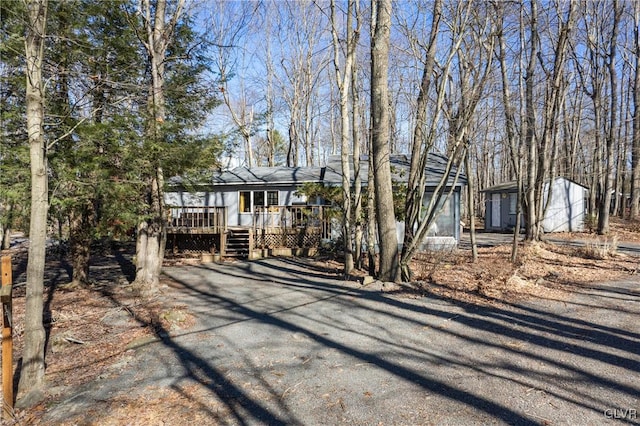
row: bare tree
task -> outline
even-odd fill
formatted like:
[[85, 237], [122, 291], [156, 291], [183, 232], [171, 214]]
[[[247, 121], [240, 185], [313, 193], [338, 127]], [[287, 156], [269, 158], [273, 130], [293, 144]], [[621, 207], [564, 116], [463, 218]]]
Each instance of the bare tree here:
[[[344, 249], [344, 271], [347, 276], [352, 272], [354, 265], [352, 227], [352, 220], [350, 155], [350, 142], [351, 136], [349, 124], [352, 116], [349, 111], [349, 99], [351, 91], [355, 53], [359, 34], [360, 20], [356, 6], [357, 1], [349, 0], [346, 13], [346, 50], [344, 68], [340, 67], [340, 43], [338, 34], [336, 9], [335, 0], [331, 0], [331, 28], [333, 43], [335, 74], [339, 92], [339, 97], [341, 128], [340, 138], [341, 143], [342, 191], [342, 210]], [[359, 158], [353, 158], [354, 166], [359, 173]]]
[[518, 240], [521, 224], [521, 211], [522, 199], [524, 191], [522, 156], [522, 136], [519, 132], [516, 117], [513, 106], [508, 73], [507, 56], [507, 50], [505, 40], [505, 34], [506, 28], [504, 23], [505, 11], [505, 5], [501, 2], [497, 8], [499, 25], [497, 34], [498, 42], [498, 51], [497, 53], [500, 69], [502, 88], [502, 100], [505, 119], [505, 130], [509, 154], [509, 159], [511, 163], [513, 172], [516, 178], [517, 189], [516, 200], [516, 219], [512, 244], [511, 261], [516, 262], [518, 251]]
[[398, 241], [393, 200], [393, 191], [391, 178], [390, 155], [390, 124], [388, 103], [389, 45], [392, 4], [391, 0], [376, 0], [372, 7], [371, 74], [371, 108], [372, 130], [372, 150], [374, 174], [375, 199], [380, 250], [379, 279], [386, 281], [396, 281], [400, 280], [398, 254]]
[[609, 119], [608, 130], [606, 134], [605, 169], [605, 175], [602, 201], [599, 207], [598, 224], [598, 233], [603, 235], [609, 233], [609, 220], [610, 214], [613, 183], [614, 149], [614, 143], [617, 139], [618, 123], [618, 83], [616, 66], [616, 62], [619, 25], [622, 10], [617, 0], [613, 0], [612, 4], [613, 8], [613, 13], [610, 36], [608, 53], [606, 59], [609, 76], [609, 103], [608, 107]]
[[[494, 24], [490, 18], [492, 10], [479, 5], [472, 13], [472, 22], [469, 28], [469, 35], [463, 41], [463, 46], [457, 53], [458, 60], [459, 96], [455, 103], [456, 107], [452, 107], [450, 101], [447, 115], [449, 119], [449, 131], [452, 148], [451, 154], [456, 162], [457, 152], [464, 149], [464, 165], [467, 176], [467, 196], [469, 208], [472, 209], [475, 202], [475, 190], [473, 180], [471, 162], [471, 141], [470, 132], [476, 110], [483, 94], [486, 82], [492, 70], [495, 40]], [[478, 255], [475, 237], [475, 220], [474, 215], [470, 213], [470, 235], [473, 261], [477, 260]]]
[[44, 384], [45, 362], [45, 332], [43, 324], [43, 307], [44, 273], [46, 249], [48, 199], [48, 178], [46, 148], [44, 133], [44, 86], [42, 78], [42, 68], [44, 57], [44, 42], [47, 19], [48, 0], [29, 0], [27, 4], [27, 25], [25, 43], [26, 69], [26, 113], [28, 138], [30, 146], [31, 186], [31, 205], [26, 293], [24, 336], [24, 350], [22, 360], [19, 385], [19, 393], [23, 395], [40, 388]]
[[[491, 66], [493, 38], [489, 31], [488, 45], [490, 49], [478, 42], [479, 38], [469, 33], [470, 24], [472, 17], [473, 3], [458, 4], [455, 10], [451, 12], [451, 18], [447, 25], [451, 30], [451, 43], [446, 50], [436, 46], [440, 23], [443, 18], [441, 1], [436, 1], [433, 5], [431, 30], [425, 55], [423, 73], [418, 97], [406, 201], [405, 233], [401, 258], [402, 280], [411, 280], [410, 262], [430, 228], [437, 218], [451, 195], [459, 176], [468, 147], [468, 130]], [[426, 189], [427, 171], [426, 166], [428, 157], [434, 146], [443, 116], [448, 120], [448, 158], [442, 166], [442, 176], [427, 198]], [[452, 88], [452, 66], [454, 62], [458, 64], [459, 92]], [[436, 102], [431, 106], [433, 113], [427, 117], [427, 108], [431, 84], [434, 84]], [[483, 34], [489, 27], [487, 18], [477, 19], [480, 38], [485, 38], [488, 34]], [[440, 64], [436, 56], [438, 50], [445, 51], [444, 61]], [[468, 42], [466, 53], [461, 51], [461, 46], [467, 35], [471, 38]], [[471, 64], [476, 62], [484, 64], [478, 68]], [[480, 47], [474, 53], [472, 45]], [[447, 92], [450, 96], [447, 102]], [[456, 164], [461, 166], [456, 170]]]
[[[361, 146], [359, 126], [360, 115], [359, 110], [360, 105], [358, 81], [358, 70], [356, 66], [352, 66], [352, 71], [351, 88], [352, 110], [351, 116], [352, 132], [352, 142], [354, 165], [354, 206], [353, 210], [354, 234], [354, 264], [358, 269], [362, 269], [362, 241], [363, 237], [362, 214], [362, 179], [360, 175], [361, 167], [360, 159], [361, 157]], [[359, 20], [359, 8], [357, 0], [355, 13]], [[357, 62], [354, 52], [354, 63], [358, 63]]]
[[[421, 82], [417, 99], [416, 112], [416, 121], [413, 129], [414, 133], [411, 154], [411, 162], [408, 180], [405, 207], [405, 231], [401, 259], [402, 279], [411, 280], [411, 274], [409, 263], [428, 229], [425, 224], [422, 229], [418, 228], [422, 213], [426, 178], [425, 170], [429, 151], [432, 149], [436, 123], [441, 113], [444, 100], [444, 88], [447, 78], [441, 78], [441, 86], [437, 89], [437, 99], [435, 107], [435, 113], [431, 123], [427, 123], [427, 107], [430, 88], [433, 82], [434, 69], [436, 65], [437, 41], [442, 17], [442, 0], [436, 0], [433, 5], [431, 28], [425, 55]], [[449, 56], [449, 64], [454, 56]]]
[[265, 63], [267, 71], [266, 92], [266, 102], [267, 106], [266, 117], [266, 138], [268, 151], [267, 154], [267, 163], [269, 167], [275, 167], [275, 156], [276, 148], [275, 131], [274, 114], [275, 106], [274, 83], [275, 73], [273, 60], [271, 36], [273, 28], [273, 18], [269, 9], [265, 13], [266, 49], [266, 54]]
[[633, 20], [634, 24], [633, 37], [634, 80], [633, 81], [633, 103], [634, 107], [633, 116], [633, 134], [631, 154], [632, 162], [631, 195], [630, 218], [635, 219], [640, 218], [640, 2], [633, 2]]
[[[315, 140], [318, 127], [317, 115], [319, 107], [318, 92], [324, 81], [334, 79], [333, 73], [327, 77], [325, 73], [330, 62], [332, 49], [322, 48], [323, 36], [330, 36], [331, 23], [325, 20], [324, 10], [316, 2], [306, 1], [288, 1], [276, 4], [282, 4], [279, 21], [282, 28], [278, 35], [278, 44], [280, 48], [279, 64], [281, 72], [276, 72], [281, 95], [288, 109], [288, 128], [289, 140], [287, 158], [287, 166], [297, 166], [303, 155], [307, 166], [317, 163], [314, 153], [319, 142]], [[329, 109], [333, 107], [333, 102], [329, 102]], [[328, 121], [333, 125], [333, 120]]]
[[[552, 178], [552, 171], [555, 158], [553, 154], [557, 133], [559, 129], [558, 120], [563, 99], [564, 88], [562, 84], [567, 54], [569, 37], [574, 24], [574, 3], [567, 3], [566, 14], [562, 20], [562, 4], [558, 13], [558, 29], [557, 36], [552, 49], [545, 50], [544, 55], [549, 57], [550, 69], [544, 60], [540, 45], [538, 0], [530, 0], [529, 45], [528, 60], [525, 78], [525, 121], [524, 140], [526, 147], [527, 176], [525, 220], [526, 240], [537, 241], [541, 237], [545, 210], [551, 201], [550, 192], [552, 185], [548, 185], [549, 193], [544, 195], [545, 183]], [[537, 104], [533, 94], [537, 83], [535, 77], [538, 60], [544, 76], [544, 96], [541, 115], [541, 130], [537, 129]]]

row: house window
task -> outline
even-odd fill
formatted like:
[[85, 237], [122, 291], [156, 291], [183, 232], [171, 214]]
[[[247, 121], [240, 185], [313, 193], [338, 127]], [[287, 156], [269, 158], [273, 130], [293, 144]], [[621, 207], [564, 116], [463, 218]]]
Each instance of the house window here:
[[265, 195], [263, 191], [255, 191], [253, 194], [254, 198], [253, 196], [255, 206], [256, 206], [260, 207], [265, 205]]
[[267, 191], [267, 205], [270, 206], [275, 206], [279, 205], [279, 192], [277, 191]]
[[249, 191], [241, 191], [239, 194], [239, 211], [243, 213], [251, 212], [252, 210], [251, 196], [251, 192]]
[[241, 191], [239, 194], [239, 211], [243, 213], [249, 213], [253, 211], [253, 206], [259, 207], [270, 206], [279, 206], [279, 191]]
[[[431, 225], [427, 233], [427, 236], [455, 236], [454, 226], [455, 227], [454, 201], [455, 197], [452, 195], [448, 197], [443, 196], [440, 200], [437, 207], [435, 220]], [[426, 208], [429, 204], [434, 193], [425, 193], [425, 195], [421, 217], [427, 214]]]
[[517, 193], [511, 193], [510, 195], [509, 214], [514, 215], [516, 214], [517, 204]]

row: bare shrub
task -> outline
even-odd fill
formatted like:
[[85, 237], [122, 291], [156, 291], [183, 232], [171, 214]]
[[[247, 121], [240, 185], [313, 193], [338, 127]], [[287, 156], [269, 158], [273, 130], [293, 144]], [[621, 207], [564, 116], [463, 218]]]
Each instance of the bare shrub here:
[[447, 249], [433, 250], [428, 250], [417, 252], [413, 259], [412, 266], [413, 278], [422, 281], [433, 281], [433, 274], [437, 271], [446, 263], [451, 261], [456, 262], [455, 249], [445, 248]]
[[617, 255], [618, 237], [615, 235], [610, 238], [605, 237], [601, 240], [600, 238], [587, 242], [584, 247], [577, 248], [577, 254], [582, 257], [591, 259], [603, 260]]

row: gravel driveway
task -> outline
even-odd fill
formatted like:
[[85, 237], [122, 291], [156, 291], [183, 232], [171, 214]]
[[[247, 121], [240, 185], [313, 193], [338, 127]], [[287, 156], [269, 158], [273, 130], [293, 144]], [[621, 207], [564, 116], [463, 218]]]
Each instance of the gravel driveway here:
[[256, 261], [167, 268], [164, 273], [180, 284], [169, 295], [187, 306], [197, 316], [198, 325], [177, 335], [161, 334], [161, 338], [142, 346], [120, 364], [117, 377], [95, 382], [64, 403], [52, 408], [45, 419], [53, 423], [102, 399], [122, 393], [142, 392], [150, 386], [181, 388], [197, 385], [211, 402], [199, 409], [214, 411], [219, 424], [389, 425], [468, 424], [640, 424], [640, 322], [640, 282], [633, 280], [591, 286], [567, 301], [544, 300], [496, 307], [465, 306], [431, 298], [404, 298], [345, 282], [330, 273], [296, 259], [271, 259]]

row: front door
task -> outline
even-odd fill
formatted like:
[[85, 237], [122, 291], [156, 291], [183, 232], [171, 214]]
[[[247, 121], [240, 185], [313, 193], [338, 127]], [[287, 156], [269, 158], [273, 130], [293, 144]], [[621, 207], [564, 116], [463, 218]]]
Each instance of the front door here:
[[245, 227], [252, 226], [253, 222], [252, 221], [253, 218], [252, 211], [253, 202], [252, 191], [239, 191], [238, 208], [238, 226]]
[[501, 228], [501, 199], [500, 194], [495, 194], [495, 193], [491, 195], [491, 228]]

